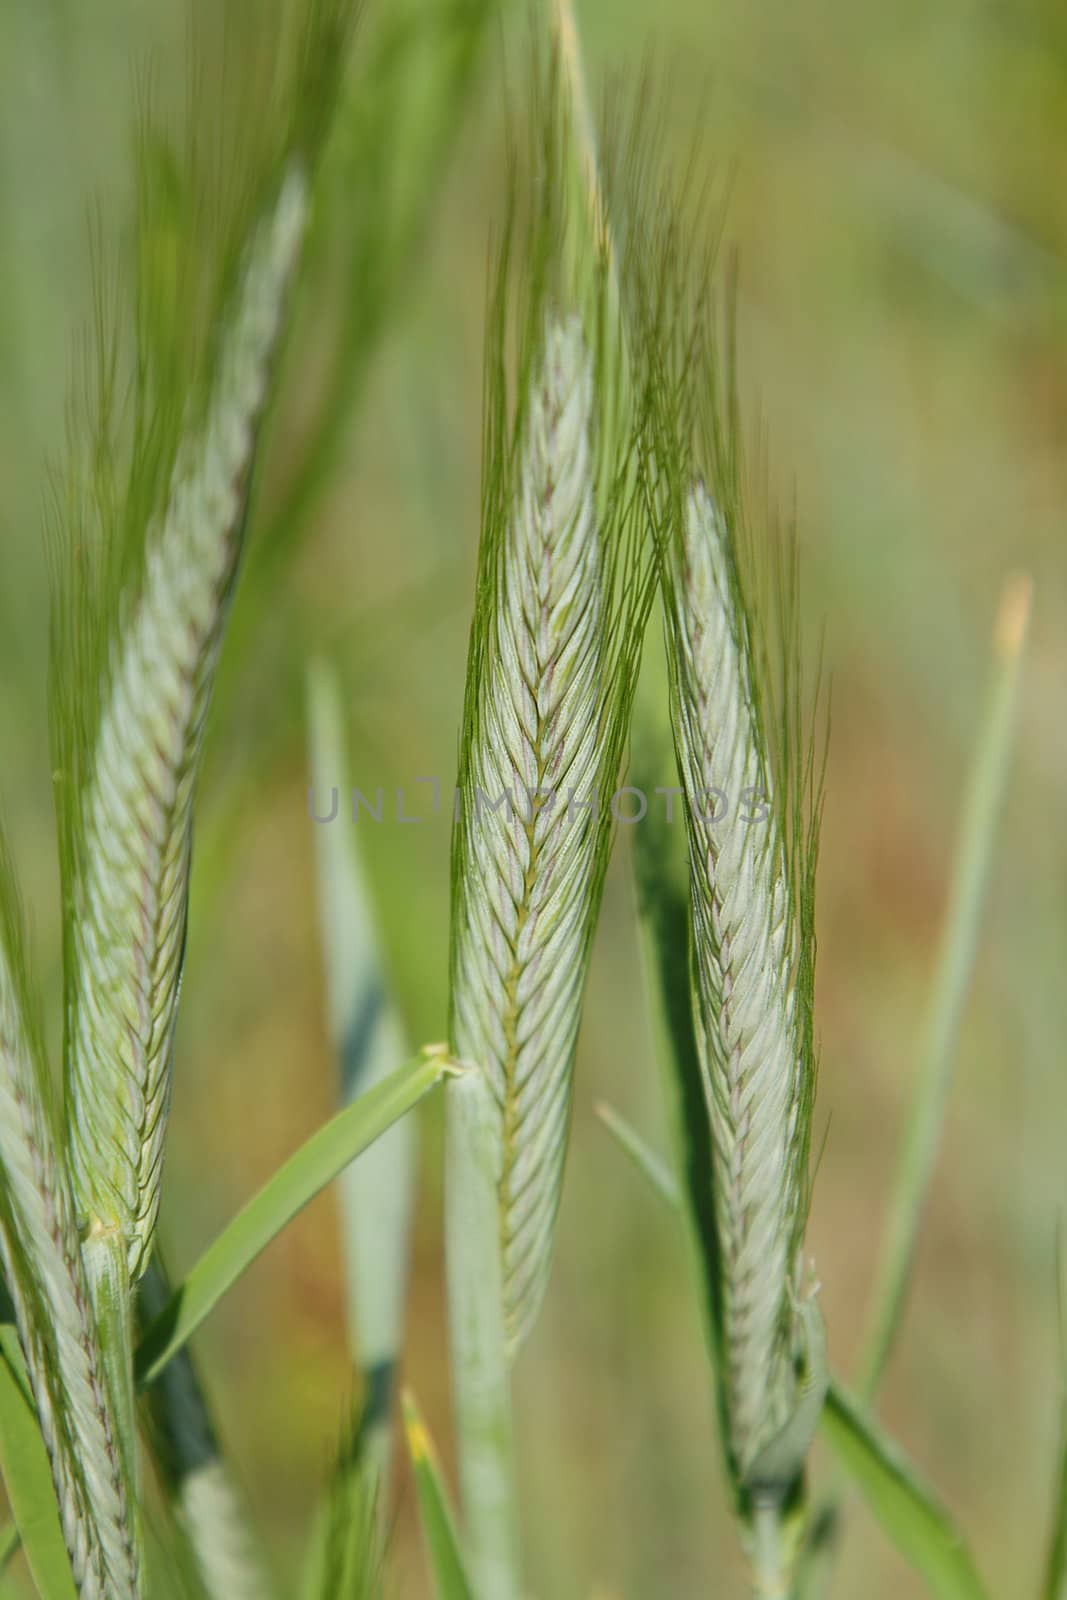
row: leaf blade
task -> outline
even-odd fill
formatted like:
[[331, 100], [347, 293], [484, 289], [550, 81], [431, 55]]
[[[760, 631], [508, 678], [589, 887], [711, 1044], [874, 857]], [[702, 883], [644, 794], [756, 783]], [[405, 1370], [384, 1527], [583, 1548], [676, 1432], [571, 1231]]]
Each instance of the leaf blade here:
[[12, 1327], [0, 1329], [0, 1468], [16, 1525], [37, 1589], [51, 1600], [76, 1600], [74, 1582], [61, 1526], [48, 1457], [29, 1394], [20, 1348]]
[[431, 1439], [422, 1420], [412, 1393], [406, 1390], [403, 1396], [404, 1424], [416, 1486], [427, 1561], [434, 1580], [438, 1600], [473, 1600], [473, 1593], [465, 1569], [452, 1511]]
[[909, 1121], [897, 1167], [861, 1373], [860, 1393], [870, 1400], [877, 1390], [899, 1329], [952, 1081], [958, 1034], [973, 972], [1000, 811], [1009, 776], [1021, 674], [1031, 607], [1031, 580], [1017, 574], [1004, 588], [994, 632], [994, 667], [983, 718], [968, 777], [943, 926]]
[[890, 1441], [839, 1384], [832, 1383], [823, 1409], [822, 1432], [854, 1480], [872, 1512], [899, 1551], [922, 1574], [939, 1600], [987, 1600], [987, 1595], [965, 1541], [931, 1490], [923, 1484], [898, 1447]]
[[682, 1195], [666, 1163], [619, 1112], [612, 1105], [601, 1102], [594, 1107], [594, 1111], [601, 1123], [665, 1202], [674, 1209], [682, 1209]]
[[408, 1111], [453, 1068], [443, 1050], [434, 1046], [395, 1071], [391, 1076], [331, 1119], [305, 1142], [243, 1208], [204, 1253], [143, 1337], [136, 1353], [135, 1374], [139, 1385], [151, 1383], [174, 1353], [181, 1348], [221, 1298], [284, 1226], [380, 1134]]

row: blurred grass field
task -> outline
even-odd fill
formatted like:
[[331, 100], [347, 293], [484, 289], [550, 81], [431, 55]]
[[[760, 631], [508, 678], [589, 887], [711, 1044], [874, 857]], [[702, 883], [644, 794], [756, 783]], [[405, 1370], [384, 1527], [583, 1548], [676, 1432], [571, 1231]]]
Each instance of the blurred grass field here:
[[[799, 507], [805, 616], [832, 679], [833, 718], [818, 898], [819, 1164], [810, 1234], [836, 1368], [850, 1372], [858, 1344], [936, 942], [964, 773], [984, 694], [998, 593], [1013, 570], [1034, 575], [1035, 621], [1013, 770], [948, 1125], [903, 1334], [884, 1395], [883, 1416], [964, 1522], [994, 1593], [1035, 1593], [1057, 1444], [1056, 1240], [1067, 1197], [1066, 969], [1067, 965], [1067, 17], [1049, 0], [851, 6], [582, 0], [577, 8], [593, 86], [636, 76], [651, 48], [680, 140], [696, 123], [731, 186], [725, 238], [739, 259], [745, 404], [767, 432], [776, 494]], [[332, 1106], [333, 1074], [323, 1023], [302, 717], [302, 665], [312, 645], [336, 654], [346, 678], [356, 785], [392, 794], [425, 773], [453, 777], [478, 523], [482, 336], [488, 228], [502, 211], [502, 48], [494, 33], [409, 287], [375, 356], [334, 483], [284, 582], [235, 605], [241, 644], [210, 732], [162, 1222], [176, 1272]], [[555, 1275], [546, 1311], [519, 1368], [523, 1490], [535, 1593], [548, 1600], [742, 1595], [743, 1578], [726, 1514], [702, 1347], [675, 1227], [595, 1122], [593, 1102], [607, 1097], [655, 1137], [662, 1121], [623, 850], [609, 878], [579, 1056], [575, 1123]], [[45, 988], [58, 998], [58, 911], [46, 724], [47, 558], [42, 515], [62, 437], [74, 345], [89, 309], [89, 215], [121, 221], [129, 204], [128, 127], [147, 53], [164, 79], [181, 76], [186, 21], [178, 0], [0, 0], [0, 792], [21, 862]], [[349, 1392], [334, 1210], [328, 1194], [311, 1207], [239, 1285], [199, 1341], [226, 1437], [281, 1572], [292, 1573]], [[447, 1004], [448, 822], [441, 816], [417, 827], [360, 825], [396, 989], [414, 1039], [441, 1037]], [[406, 1372], [447, 1455], [449, 1405], [440, 1245], [439, 1126], [426, 1114]], [[850, 1522], [838, 1593], [880, 1600], [922, 1592], [859, 1507]], [[427, 1595], [410, 1485], [403, 1476], [394, 1537], [396, 1594]]]

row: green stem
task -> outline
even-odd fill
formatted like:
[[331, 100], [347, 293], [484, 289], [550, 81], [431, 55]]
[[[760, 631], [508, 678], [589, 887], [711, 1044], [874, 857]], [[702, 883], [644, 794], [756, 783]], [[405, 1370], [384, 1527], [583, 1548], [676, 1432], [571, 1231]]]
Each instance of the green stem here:
[[780, 1514], [777, 1501], [754, 1504], [751, 1516], [751, 1559], [754, 1600], [788, 1600], [790, 1590], [789, 1565], [784, 1553]]
[[[1029, 620], [1031, 586], [1028, 579], [1017, 575], [1004, 587], [994, 631], [994, 666], [985, 712], [969, 775], [921, 1049], [913, 1104], [894, 1183], [886, 1234], [874, 1292], [870, 1326], [860, 1366], [859, 1398], [868, 1405], [874, 1401], [899, 1328], [950, 1090], [962, 1012], [974, 966], [979, 930], [1014, 734], [1021, 664]], [[813, 1523], [813, 1533], [801, 1560], [800, 1589], [802, 1600], [819, 1600], [829, 1592], [841, 1523], [843, 1486], [839, 1477], [830, 1484]]]
[[984, 725], [971, 770], [950, 885], [950, 892], [921, 1051], [915, 1096], [894, 1183], [887, 1234], [876, 1285], [872, 1323], [861, 1368], [860, 1396], [870, 1402], [879, 1386], [900, 1322], [945, 1116], [963, 1010], [973, 970], [998, 820], [1009, 770], [1022, 654], [1028, 623], [1031, 593], [1029, 579], [1015, 578], [1005, 589], [993, 638], [997, 659]]
[[520, 1600], [519, 1525], [515, 1479], [509, 1366], [504, 1322], [499, 1227], [497, 1112], [483, 1074], [476, 1068], [452, 1079], [446, 1087], [445, 1196], [446, 1268], [457, 1442], [469, 1570], [478, 1600]]

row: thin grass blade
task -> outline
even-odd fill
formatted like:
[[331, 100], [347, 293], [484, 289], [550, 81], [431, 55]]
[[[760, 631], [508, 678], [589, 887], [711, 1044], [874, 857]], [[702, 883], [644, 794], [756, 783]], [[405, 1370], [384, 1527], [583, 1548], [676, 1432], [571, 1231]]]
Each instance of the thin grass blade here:
[[384, 1592], [385, 1525], [378, 1502], [380, 1489], [377, 1473], [369, 1467], [360, 1441], [361, 1407], [355, 1406], [349, 1416], [327, 1482], [318, 1513], [300, 1590], [303, 1600], [379, 1600]]
[[617, 1109], [607, 1103], [599, 1103], [593, 1108], [597, 1117], [643, 1175], [669, 1206], [680, 1211], [683, 1202], [680, 1190], [668, 1165], [643, 1139]]
[[827, 1397], [822, 1420], [823, 1433], [896, 1548], [926, 1580], [937, 1600], [988, 1600], [988, 1593], [980, 1579], [967, 1546], [948, 1515], [899, 1450], [838, 1384], [833, 1384]]
[[235, 1282], [296, 1214], [393, 1123], [413, 1108], [443, 1077], [456, 1071], [442, 1047], [427, 1049], [325, 1124], [279, 1169], [206, 1250], [146, 1332], [137, 1349], [134, 1369], [140, 1386], [153, 1382]]
[[938, 957], [933, 979], [912, 1104], [897, 1167], [873, 1299], [870, 1329], [861, 1366], [860, 1394], [871, 1400], [875, 1396], [900, 1324], [953, 1077], [959, 1031], [977, 953], [988, 882], [996, 844], [997, 825], [1010, 772], [1019, 690], [1031, 605], [1031, 580], [1016, 576], [1004, 587], [994, 631], [994, 665], [986, 706], [967, 783]]
[[44, 1600], [76, 1600], [76, 1591], [60, 1519], [48, 1456], [39, 1427], [19, 1345], [11, 1328], [0, 1328], [0, 1468], [15, 1524], [6, 1531], [8, 1547], [6, 1561], [20, 1540], [37, 1588]]
[[466, 1574], [452, 1510], [432, 1441], [420, 1415], [413, 1395], [407, 1390], [403, 1397], [404, 1423], [418, 1497], [423, 1537], [429, 1566], [438, 1600], [475, 1600]]

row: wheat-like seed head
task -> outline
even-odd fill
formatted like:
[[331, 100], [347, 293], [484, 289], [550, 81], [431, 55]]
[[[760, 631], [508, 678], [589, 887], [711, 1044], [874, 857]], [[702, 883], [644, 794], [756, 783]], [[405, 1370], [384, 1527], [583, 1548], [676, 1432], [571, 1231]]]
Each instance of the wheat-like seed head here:
[[170, 1057], [184, 947], [191, 840], [191, 806], [203, 728], [240, 547], [249, 474], [288, 282], [307, 221], [307, 187], [302, 168], [293, 165], [249, 249], [230, 319], [223, 332], [216, 376], [203, 421], [177, 453], [165, 512], [146, 537], [141, 588], [111, 644], [106, 695], [79, 812], [68, 973], [68, 1112], [73, 1173], [78, 1201], [96, 1231], [116, 1231], [126, 1243], [132, 1276], [143, 1270], [154, 1234], [170, 1087]]
[[498, 371], [492, 365], [485, 511], [476, 606], [470, 653], [453, 868], [452, 1014], [455, 1050], [485, 1073], [500, 1116], [499, 1224], [505, 1323], [512, 1352], [520, 1345], [540, 1305], [548, 1275], [569, 1129], [572, 1071], [590, 948], [612, 836], [611, 794], [620, 771], [643, 629], [651, 597], [651, 571], [626, 494], [630, 442], [615, 434], [607, 446], [600, 436], [601, 378], [617, 375], [618, 352], [591, 346], [581, 317], [562, 313], [534, 297], [520, 372], [519, 409], [512, 428], [506, 421]]
[[28, 988], [22, 963], [18, 914], [6, 852], [0, 844], [0, 899], [3, 909], [0, 943], [0, 1257], [11, 1296], [39, 1420], [51, 1461], [62, 1525], [79, 1594], [87, 1600], [119, 1600], [139, 1594], [139, 1561], [130, 1500], [112, 1408], [106, 1388], [81, 1258], [68, 1177], [56, 1139], [41, 1048], [24, 1001]]
[[795, 1404], [799, 1247], [806, 1204], [806, 1122], [813, 1068], [795, 983], [799, 959], [800, 926], [779, 804], [754, 681], [758, 668], [734, 568], [735, 553], [725, 521], [703, 484], [695, 484], [686, 499], [682, 535], [669, 546], [668, 618], [672, 657], [672, 707], [679, 770], [686, 797], [691, 871], [695, 1014], [714, 1149], [715, 1209], [721, 1259], [720, 1334], [730, 1448], [742, 1481]]
[[527, 413], [518, 488], [498, 572], [496, 647], [480, 685], [478, 722], [461, 783], [464, 863], [455, 936], [454, 1025], [457, 1052], [485, 1070], [499, 1109], [504, 1156], [500, 1184], [500, 1219], [504, 1291], [509, 1332], [516, 1343], [528, 1326], [543, 1293], [559, 1196], [570, 1108], [570, 1082], [582, 1000], [599, 823], [592, 809], [565, 812], [569, 794], [584, 805], [598, 796], [603, 756], [600, 735], [604, 661], [602, 630], [604, 563], [595, 517], [592, 463], [592, 364], [577, 319], [547, 325], [543, 358]]

